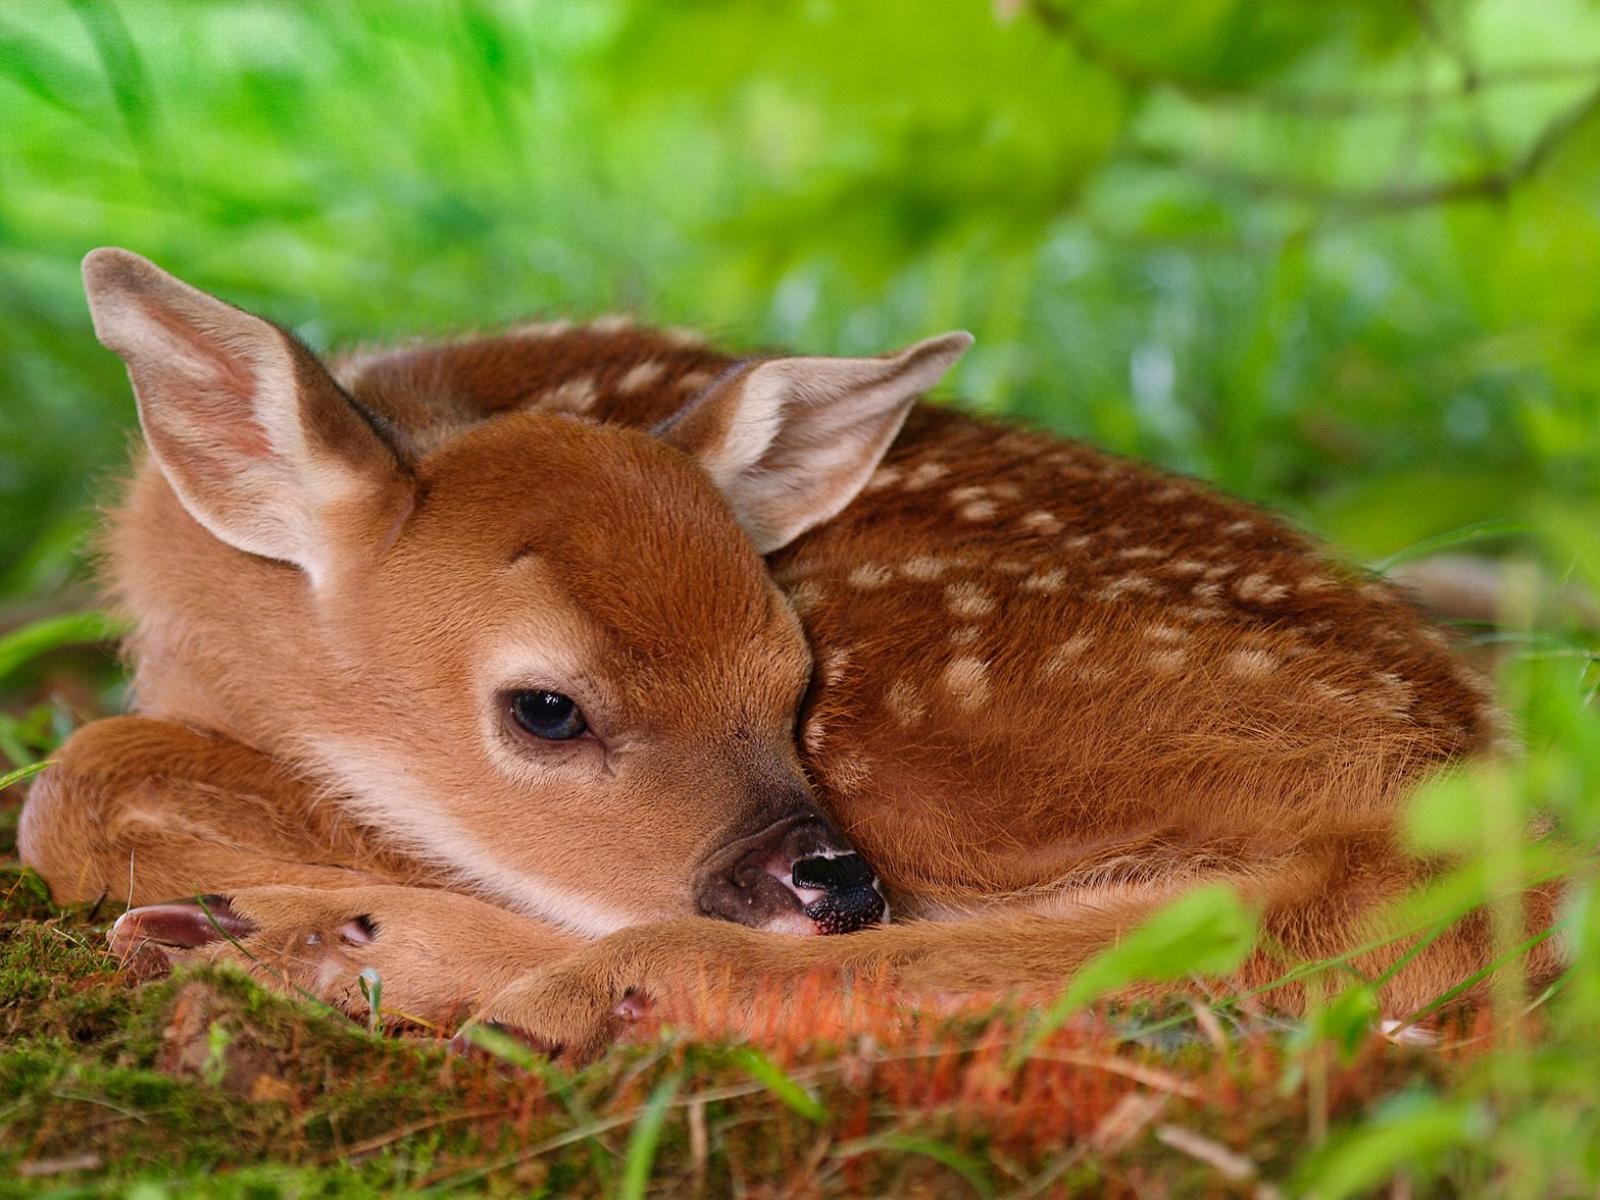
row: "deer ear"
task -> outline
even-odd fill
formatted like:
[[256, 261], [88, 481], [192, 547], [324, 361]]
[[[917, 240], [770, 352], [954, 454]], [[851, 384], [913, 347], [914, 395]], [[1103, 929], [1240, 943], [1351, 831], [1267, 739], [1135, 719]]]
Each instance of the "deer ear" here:
[[99, 248], [84, 258], [83, 276], [96, 334], [128, 367], [149, 452], [191, 515], [215, 536], [242, 551], [295, 564], [319, 582], [331, 572], [337, 531], [368, 523], [381, 530], [391, 528], [411, 499], [410, 477], [394, 452], [308, 350], [276, 326], [193, 288], [131, 252]]
[[917, 396], [934, 386], [973, 341], [969, 333], [953, 332], [923, 341], [894, 354], [875, 358], [781, 358], [760, 362], [721, 382], [661, 430], [664, 439], [698, 459], [732, 507], [736, 517], [762, 554], [770, 553], [841, 511], [858, 493], [895, 438]]

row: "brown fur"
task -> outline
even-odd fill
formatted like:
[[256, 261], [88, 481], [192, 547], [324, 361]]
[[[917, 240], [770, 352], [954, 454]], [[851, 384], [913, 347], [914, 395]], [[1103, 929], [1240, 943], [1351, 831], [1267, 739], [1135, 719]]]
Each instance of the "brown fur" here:
[[[1266, 912], [1266, 929], [1292, 954], [1324, 956], [1354, 945], [1377, 908], [1421, 876], [1391, 845], [1397, 805], [1424, 774], [1489, 747], [1495, 734], [1488, 690], [1399, 592], [1326, 556], [1276, 518], [1191, 481], [1058, 439], [919, 404], [862, 492], [837, 516], [760, 561], [695, 462], [728, 423], [703, 416], [738, 387], [735, 360], [677, 335], [625, 326], [553, 326], [355, 356], [332, 368], [367, 423], [314, 415], [329, 456], [382, 462], [339, 522], [335, 574], [313, 591], [300, 569], [227, 546], [192, 517], [155, 464], [142, 463], [107, 533], [109, 583], [139, 624], [130, 643], [140, 717], [97, 723], [77, 733], [29, 799], [23, 850], [63, 900], [124, 891], [132, 904], [220, 890], [260, 929], [252, 952], [354, 1007], [353, 970], [381, 958], [387, 989], [429, 1021], [470, 1005], [550, 1041], [588, 1050], [615, 1031], [614, 1006], [627, 990], [670, 991], [710, 965], [766, 982], [820, 969], [890, 970], [912, 985], [948, 989], [1051, 983], [1194, 882], [1227, 880]], [[708, 851], [771, 818], [771, 796], [806, 784], [879, 874], [896, 915], [925, 919], [837, 938], [793, 939], [690, 916], [684, 881]], [[521, 639], [549, 642], [573, 658], [622, 745], [598, 773], [547, 762], [519, 782], [485, 745], [481, 699], [487, 649]], [[1390, 983], [1384, 1005], [1403, 1013], [1482, 964], [1488, 934], [1469, 921]], [[531, 899], [429, 842], [430, 822], [446, 819], [508, 869], [533, 869], [562, 895]], [[372, 947], [327, 944], [332, 960], [284, 948], [361, 914], [379, 927]], [[563, 958], [576, 936], [634, 924]], [[607, 916], [569, 916], [564, 896]], [[695, 423], [670, 422], [698, 397]]]

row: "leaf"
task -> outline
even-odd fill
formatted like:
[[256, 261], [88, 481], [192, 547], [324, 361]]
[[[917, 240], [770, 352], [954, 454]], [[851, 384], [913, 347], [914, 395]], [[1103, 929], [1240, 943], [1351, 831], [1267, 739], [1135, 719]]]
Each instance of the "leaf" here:
[[1380, 1008], [1375, 987], [1364, 982], [1347, 989], [1312, 1014], [1308, 1024], [1310, 1033], [1314, 1038], [1332, 1041], [1348, 1061], [1371, 1036], [1380, 1016]]
[[1017, 1067], [1038, 1044], [1072, 1015], [1104, 996], [1137, 981], [1166, 982], [1194, 975], [1224, 975], [1237, 969], [1254, 946], [1256, 918], [1231, 889], [1221, 884], [1198, 888], [1176, 900], [1084, 966], [1026, 1039], [1012, 1052], [1011, 1065]]
[[1481, 1112], [1458, 1101], [1447, 1101], [1430, 1095], [1412, 1094], [1392, 1102], [1370, 1122], [1341, 1134], [1305, 1162], [1294, 1193], [1317, 1196], [1317, 1200], [1338, 1200], [1371, 1190], [1404, 1168], [1416, 1187], [1444, 1152], [1483, 1136], [1487, 1122]]
[[1408, 848], [1422, 855], [1451, 853], [1478, 847], [1483, 843], [1484, 810], [1483, 793], [1486, 787], [1506, 786], [1508, 781], [1504, 767], [1497, 764], [1472, 770], [1459, 770], [1435, 776], [1416, 792], [1407, 808], [1404, 825]]

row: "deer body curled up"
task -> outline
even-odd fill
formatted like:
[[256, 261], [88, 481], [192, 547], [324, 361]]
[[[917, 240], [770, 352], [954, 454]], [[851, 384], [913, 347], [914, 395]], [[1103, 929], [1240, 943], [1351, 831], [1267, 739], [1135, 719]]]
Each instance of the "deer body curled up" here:
[[[557, 322], [320, 361], [279, 328], [187, 286], [126, 251], [97, 250], [84, 265], [96, 333], [127, 362], [147, 447], [104, 536], [109, 591], [131, 616], [136, 714], [85, 726], [34, 786], [21, 826], [22, 852], [62, 900], [127, 895], [114, 943], [178, 956], [243, 957], [355, 1011], [362, 967], [382, 973], [386, 1006], [432, 1022], [475, 1011], [582, 1054], [610, 1037], [628, 992], [666, 993], [709, 964], [727, 965], [734, 986], [818, 971], [884, 970], [911, 987], [951, 990], [1050, 984], [1196, 883], [1223, 881], [1258, 907], [1273, 944], [1291, 955], [1325, 957], [1359, 944], [1370, 916], [1421, 877], [1393, 840], [1398, 807], [1423, 775], [1489, 747], [1495, 722], [1488, 691], [1411, 604], [1383, 582], [1331, 559], [1270, 515], [1188, 480], [1067, 442], [919, 403], [971, 340], [951, 333], [880, 358], [731, 358], [682, 331]], [[1384, 1007], [1404, 1012], [1483, 965], [1484, 923], [1465, 921], [1386, 982]], [[1365, 955], [1375, 971], [1404, 952], [1397, 944]]]

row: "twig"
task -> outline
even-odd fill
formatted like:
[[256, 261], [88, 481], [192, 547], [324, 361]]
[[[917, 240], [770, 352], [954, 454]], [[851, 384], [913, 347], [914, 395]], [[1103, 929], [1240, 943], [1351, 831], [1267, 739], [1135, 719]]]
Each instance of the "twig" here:
[[453, 1113], [442, 1114], [416, 1121], [354, 1144], [331, 1151], [316, 1160], [317, 1165], [325, 1165], [372, 1152], [394, 1142], [435, 1127], [462, 1121], [467, 1121], [495, 1115], [503, 1111], [503, 1104], [488, 1105]]
[[1468, 99], [1490, 88], [1577, 79], [1593, 79], [1600, 75], [1600, 62], [1570, 61], [1527, 62], [1490, 71], [1474, 69], [1463, 74], [1459, 85], [1448, 90], [1422, 89], [1363, 93], [1289, 91], [1235, 86], [1159, 68], [1129, 58], [1090, 34], [1076, 18], [1076, 8], [1053, 5], [1047, 0], [1029, 0], [1028, 9], [1041, 26], [1066, 40], [1081, 58], [1128, 85], [1141, 88], [1166, 87], [1198, 101], [1250, 104], [1297, 116], [1340, 118], [1377, 110], [1399, 109]]

